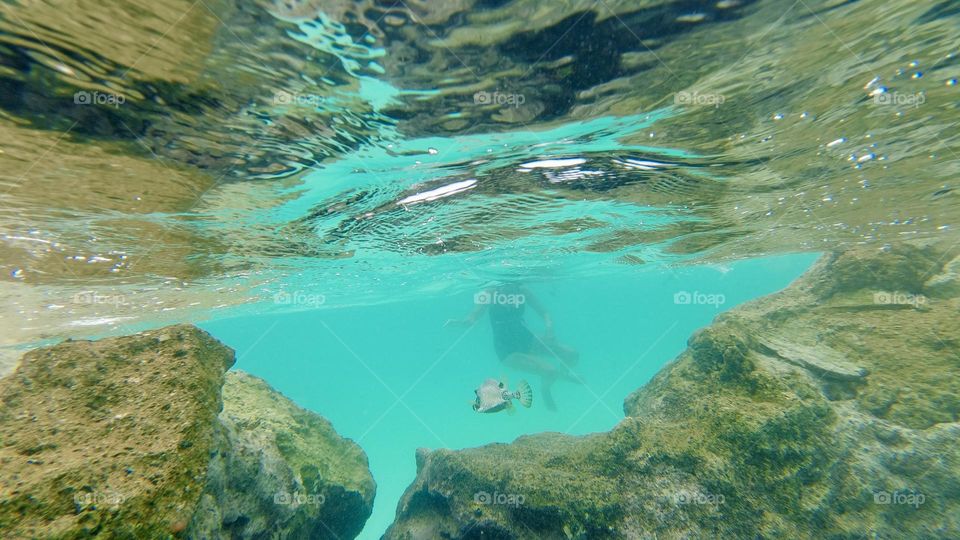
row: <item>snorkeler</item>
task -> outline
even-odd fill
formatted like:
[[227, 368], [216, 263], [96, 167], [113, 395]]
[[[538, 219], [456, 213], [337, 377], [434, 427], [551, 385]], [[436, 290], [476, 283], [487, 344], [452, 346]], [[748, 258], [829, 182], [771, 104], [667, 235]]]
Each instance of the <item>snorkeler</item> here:
[[[519, 284], [508, 283], [475, 294], [474, 299], [477, 307], [466, 319], [447, 321], [446, 325], [473, 325], [484, 312], [489, 313], [495, 351], [501, 362], [515, 370], [541, 375], [543, 401], [549, 410], [557, 410], [551, 391], [553, 384], [560, 379], [576, 382], [582, 382], [581, 378], [569, 370], [579, 361], [579, 352], [558, 342], [554, 337], [552, 319], [538, 299], [527, 289]], [[544, 320], [545, 332], [538, 336], [528, 328], [524, 315], [527, 303]]]

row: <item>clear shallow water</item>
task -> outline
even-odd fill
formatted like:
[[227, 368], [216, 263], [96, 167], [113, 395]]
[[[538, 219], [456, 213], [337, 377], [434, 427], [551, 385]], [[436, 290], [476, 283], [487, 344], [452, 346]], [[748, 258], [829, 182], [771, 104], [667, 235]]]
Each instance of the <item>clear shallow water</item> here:
[[[956, 218], [958, 59], [955, 12], [949, 4], [875, 1], [572, 2], [560, 7], [531, 2], [379, 3], [168, 2], [90, 6], [70, 15], [53, 3], [5, 4], [0, 10], [0, 134], [5, 143], [0, 159], [0, 222], [6, 347], [69, 335], [114, 334], [172, 321], [227, 316], [231, 308], [289, 311], [271, 302], [276, 292], [321, 289], [340, 303], [374, 304], [399, 295], [457, 288], [465, 267], [486, 279], [508, 270], [534, 279], [544, 272], [578, 274], [614, 271], [619, 264], [717, 261], [954, 234]], [[110, 297], [106, 302], [85, 301], [88, 290]]]
[[[473, 294], [429, 295], [371, 307], [328, 307], [294, 314], [247, 316], [208, 322], [201, 326], [237, 351], [236, 368], [258, 375], [302, 406], [326, 416], [340, 433], [357, 441], [367, 453], [378, 488], [374, 512], [360, 538], [378, 538], [392, 521], [399, 497], [415, 475], [414, 453], [418, 447], [455, 449], [513, 440], [520, 435], [546, 431], [579, 434], [608, 430], [623, 418], [622, 399], [649, 379], [685, 348], [687, 338], [719, 313], [750, 299], [782, 289], [808, 267], [816, 256], [807, 254], [748, 260], [725, 266], [698, 266], [663, 272], [636, 270], [597, 278], [565, 279], [527, 284], [552, 315], [558, 340], [580, 351], [581, 359], [575, 371], [587, 381], [585, 385], [559, 381], [554, 389], [558, 410], [554, 413], [544, 408], [538, 377], [504, 368], [495, 355], [489, 322], [484, 316], [471, 328], [443, 327], [447, 319], [463, 317], [475, 308]], [[534, 407], [516, 413], [478, 414], [471, 409], [474, 388], [489, 377], [505, 377], [512, 383], [527, 378], [534, 389]], [[691, 304], [675, 303], [674, 293], [691, 293]], [[527, 313], [532, 327], [537, 328], [537, 316]], [[713, 298], [715, 304], [695, 304]]]
[[[0, 5], [0, 271], [0, 360], [9, 360], [24, 348], [72, 337], [117, 335], [175, 322], [200, 322], [239, 351], [238, 367], [263, 376], [299, 403], [322, 413], [368, 449], [381, 490], [366, 536], [380, 533], [412, 471], [414, 446], [468, 446], [549, 429], [579, 433], [609, 428], [619, 416], [621, 400], [682, 349], [687, 336], [718, 312], [713, 306], [674, 306], [671, 295], [683, 290], [725, 294], [724, 308], [784, 286], [810, 262], [813, 253], [859, 245], [881, 248], [896, 241], [955, 238], [958, 214], [960, 66], [957, 11], [951, 2], [793, 0], [700, 2], [622, 1], [524, 2], [203, 2], [114, 2], [68, 10], [51, 1]], [[466, 335], [440, 325], [467, 312], [476, 289], [504, 279], [530, 282], [555, 312], [558, 336], [581, 349], [591, 390], [567, 386], [560, 412], [476, 417], [465, 404], [480, 379], [499, 373], [484, 320]]]

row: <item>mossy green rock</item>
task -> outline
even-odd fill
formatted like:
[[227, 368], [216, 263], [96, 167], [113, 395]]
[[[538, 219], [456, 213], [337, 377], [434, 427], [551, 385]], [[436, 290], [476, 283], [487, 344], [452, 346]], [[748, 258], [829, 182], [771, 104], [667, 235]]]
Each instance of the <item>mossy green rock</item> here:
[[70, 341], [26, 353], [19, 368], [0, 383], [0, 538], [167, 538], [183, 533], [205, 484], [210, 453], [214, 448], [224, 373], [233, 363], [233, 351], [193, 326], [174, 326], [131, 336], [97, 341]]
[[[883, 250], [862, 249], [827, 255], [788, 289], [736, 308], [690, 338], [689, 348], [625, 401], [626, 418], [610, 432], [581, 437], [549, 433], [523, 437], [512, 443], [458, 451], [417, 452], [418, 476], [403, 496], [386, 539], [455, 538], [760, 538], [833, 539], [960, 538], [960, 345], [960, 298], [941, 282], [953, 271], [944, 267], [957, 253], [936, 247], [903, 245]], [[937, 291], [927, 291], [925, 283], [936, 283]]]
[[179, 325], [129, 336], [92, 341], [70, 341], [26, 353], [16, 371], [0, 381], [0, 538], [113, 539], [351, 538], [359, 532], [371, 511], [375, 488], [364, 453], [353, 443], [341, 438], [321, 416], [301, 409], [253, 376], [227, 371], [234, 361], [234, 352], [194, 326]]
[[220, 447], [211, 463], [207, 486], [189, 532], [190, 538], [205, 539], [251, 538], [353, 538], [358, 534], [372, 511], [375, 487], [364, 452], [355, 443], [339, 436], [325, 418], [301, 408], [274, 390], [262, 380], [242, 372], [229, 372], [223, 389], [224, 409], [221, 415]]

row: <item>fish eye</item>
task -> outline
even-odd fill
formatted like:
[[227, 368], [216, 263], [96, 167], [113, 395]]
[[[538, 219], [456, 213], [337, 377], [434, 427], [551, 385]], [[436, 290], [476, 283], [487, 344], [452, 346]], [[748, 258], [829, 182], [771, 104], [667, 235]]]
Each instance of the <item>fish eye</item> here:
[[504, 388], [504, 384], [503, 382], [499, 382], [498, 384], [499, 388]]

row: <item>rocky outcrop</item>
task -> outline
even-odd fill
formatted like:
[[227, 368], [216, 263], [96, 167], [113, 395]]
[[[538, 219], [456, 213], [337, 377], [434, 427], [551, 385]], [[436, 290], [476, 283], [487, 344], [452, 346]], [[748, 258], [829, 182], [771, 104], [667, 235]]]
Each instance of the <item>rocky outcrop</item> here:
[[460, 538], [960, 538], [960, 300], [949, 282], [954, 271], [943, 263], [957, 254], [936, 248], [905, 245], [879, 251], [857, 250], [827, 256], [786, 290], [735, 309], [691, 337], [688, 349], [624, 402], [626, 418], [610, 432], [582, 437], [548, 434], [523, 437], [514, 442], [458, 451], [417, 452], [418, 475], [403, 497], [386, 539]]
[[93, 342], [71, 341], [26, 353], [17, 371], [0, 381], [0, 439], [0, 531], [3, 538], [77, 537], [98, 535], [129, 538], [158, 538], [184, 531], [204, 485], [209, 455], [215, 444], [215, 427], [221, 406], [220, 393], [224, 372], [233, 364], [233, 352], [194, 327], [178, 326], [132, 336]]
[[220, 446], [211, 463], [206, 487], [188, 537], [199, 539], [262, 538], [353, 538], [359, 533], [372, 511], [375, 487], [364, 452], [354, 443], [339, 436], [325, 418], [297, 406], [256, 377], [240, 372], [229, 372], [223, 389], [224, 409], [220, 416], [222, 427], [219, 434]]
[[245, 374], [224, 373], [233, 363], [234, 352], [194, 326], [179, 325], [126, 337], [94, 341], [69, 341], [25, 354], [18, 369], [0, 382], [0, 538], [227, 538], [278, 537], [347, 538], [359, 531], [370, 512], [374, 488], [363, 452], [354, 444], [339, 437], [323, 418], [297, 407], [257, 379]]

